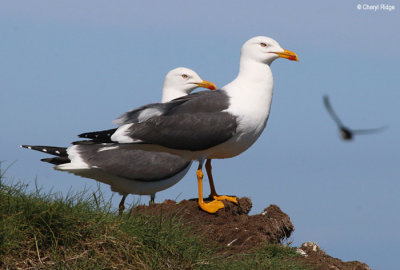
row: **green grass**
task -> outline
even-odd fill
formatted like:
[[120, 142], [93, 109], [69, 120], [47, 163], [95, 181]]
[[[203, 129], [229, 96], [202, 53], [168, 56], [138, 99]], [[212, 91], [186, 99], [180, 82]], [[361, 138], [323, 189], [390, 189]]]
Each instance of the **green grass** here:
[[289, 247], [275, 244], [265, 244], [263, 247], [251, 253], [247, 254], [240, 254], [236, 255], [229, 259], [220, 262], [214, 265], [212, 269], [227, 269], [231, 270], [252, 269], [261, 269], [268, 270], [266, 269], [277, 270], [284, 270], [288, 269], [295, 270], [300, 270], [311, 269], [310, 267], [306, 266], [302, 263], [297, 262], [295, 258], [299, 258], [299, 254], [296, 252], [296, 248]]
[[0, 168], [0, 269], [30, 268], [35, 269], [306, 269], [291, 259], [298, 256], [293, 249], [277, 245], [268, 245], [250, 254], [237, 255], [226, 258], [219, 256], [197, 236], [192, 234], [189, 227], [182, 225], [177, 217], [167, 216], [150, 216], [125, 214], [120, 216], [111, 208], [111, 204], [99, 194], [95, 195], [84, 193], [71, 194], [63, 198], [60, 196], [45, 194], [39, 191], [28, 192], [25, 184], [4, 184], [3, 174]]

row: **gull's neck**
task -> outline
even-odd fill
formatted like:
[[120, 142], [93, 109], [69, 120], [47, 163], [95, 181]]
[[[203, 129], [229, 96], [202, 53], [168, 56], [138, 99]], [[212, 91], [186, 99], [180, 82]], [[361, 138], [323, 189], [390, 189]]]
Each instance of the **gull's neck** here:
[[261, 81], [266, 80], [273, 77], [272, 76], [271, 70], [269, 64], [262, 63], [248, 58], [242, 58], [240, 61], [239, 73], [237, 77], [240, 78], [244, 77], [256, 81]]
[[258, 62], [251, 59], [245, 58], [241, 58], [240, 62], [240, 66], [238, 75], [233, 81], [222, 88], [228, 92], [232, 97], [238, 95], [243, 97], [247, 96], [251, 96], [264, 99], [268, 101], [269, 104], [271, 100], [273, 92], [273, 76], [269, 65], [267, 64]]
[[164, 87], [163, 90], [161, 102], [163, 103], [168, 102], [172, 100], [186, 95], [187, 94], [182, 91], [174, 89], [175, 88]]
[[238, 117], [239, 121], [238, 132], [252, 134], [246, 140], [254, 142], [261, 133], [265, 126], [269, 116], [273, 92], [273, 77], [269, 65], [246, 59], [241, 59], [239, 73], [235, 80], [222, 88], [224, 89], [230, 98], [230, 107], [226, 110]]
[[237, 127], [235, 136], [233, 139], [235, 142], [232, 147], [236, 150], [235, 155], [244, 151], [254, 143], [260, 135], [265, 127], [268, 119], [272, 100], [273, 88], [273, 77], [269, 65], [241, 57], [240, 66], [238, 76], [232, 82], [222, 88], [229, 97], [229, 106], [226, 111], [237, 117]]

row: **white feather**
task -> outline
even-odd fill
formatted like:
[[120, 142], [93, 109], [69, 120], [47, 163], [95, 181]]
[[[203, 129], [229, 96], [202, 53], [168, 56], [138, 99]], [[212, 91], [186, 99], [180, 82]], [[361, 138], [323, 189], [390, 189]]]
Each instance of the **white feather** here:
[[67, 171], [79, 169], [86, 169], [91, 167], [85, 162], [83, 160], [80, 155], [79, 149], [79, 145], [73, 145], [67, 149], [68, 156], [71, 161], [70, 163], [61, 164], [54, 167], [55, 169], [63, 171]]
[[116, 146], [110, 146], [108, 147], [104, 147], [99, 149], [98, 152], [107, 151], [115, 149], [117, 149], [120, 147]]
[[139, 123], [147, 120], [153, 117], [161, 115], [162, 113], [159, 109], [155, 108], [149, 108], [140, 112], [138, 119]]
[[128, 130], [133, 124], [133, 123], [120, 126], [111, 137], [111, 140], [115, 142], [122, 143], [129, 143], [140, 142], [140, 140], [135, 140], [128, 136], [129, 133]]

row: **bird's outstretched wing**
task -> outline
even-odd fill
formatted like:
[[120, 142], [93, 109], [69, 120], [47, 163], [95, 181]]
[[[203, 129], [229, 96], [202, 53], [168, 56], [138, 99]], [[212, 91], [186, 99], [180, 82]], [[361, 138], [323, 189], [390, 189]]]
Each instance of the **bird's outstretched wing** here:
[[355, 134], [365, 135], [363, 134], [370, 134], [380, 132], [388, 128], [387, 126], [381, 126], [383, 127], [368, 129], [363, 129], [353, 130], [351, 131]]
[[343, 127], [344, 126], [343, 124], [339, 118], [334, 111], [330, 103], [329, 99], [327, 95], [324, 95], [323, 97], [323, 101], [326, 108], [328, 112], [339, 127]]

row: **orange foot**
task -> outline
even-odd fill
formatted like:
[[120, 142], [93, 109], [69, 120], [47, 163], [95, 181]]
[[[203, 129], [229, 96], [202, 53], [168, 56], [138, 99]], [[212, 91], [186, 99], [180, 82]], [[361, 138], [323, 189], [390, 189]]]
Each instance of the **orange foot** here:
[[211, 196], [210, 194], [210, 198], [211, 197], [218, 201], [226, 200], [232, 202], [236, 204], [238, 204], [238, 200], [236, 196], [232, 196], [220, 195], [215, 195]]
[[208, 203], [203, 202], [205, 201], [199, 201], [198, 203], [201, 209], [209, 213], [215, 213], [220, 209], [224, 208], [224, 204], [220, 201], [219, 200], [215, 200]]

